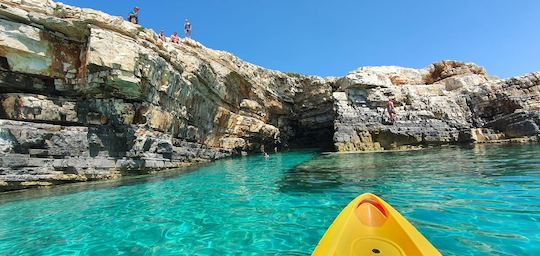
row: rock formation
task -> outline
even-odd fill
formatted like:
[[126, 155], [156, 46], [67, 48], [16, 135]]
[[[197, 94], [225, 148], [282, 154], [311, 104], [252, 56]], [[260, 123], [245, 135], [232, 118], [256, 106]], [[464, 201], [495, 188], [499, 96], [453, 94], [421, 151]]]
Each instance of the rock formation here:
[[[334, 93], [336, 115], [334, 141], [337, 151], [400, 149], [430, 145], [454, 143], [481, 142], [519, 138], [530, 140], [537, 140], [540, 133], [540, 73], [533, 73], [525, 76], [502, 80], [488, 77], [483, 69], [479, 66], [452, 61], [443, 61], [432, 65], [425, 69], [420, 70], [396, 67], [365, 67], [350, 73], [336, 82], [337, 87]], [[397, 101], [397, 121], [395, 125], [389, 125], [385, 107], [390, 98]]]
[[[186, 165], [249, 152], [271, 151], [285, 148], [314, 146], [345, 151], [395, 149], [440, 144], [520, 138], [537, 139], [540, 123], [540, 72], [505, 80], [490, 78], [482, 68], [472, 64], [449, 61], [436, 63], [423, 70], [394, 67], [364, 67], [341, 78], [324, 78], [271, 71], [245, 62], [226, 52], [209, 49], [188, 38], [179, 44], [161, 41], [153, 31], [94, 10], [77, 8], [46, 0], [0, 0], [0, 191], [71, 182], [113, 178]], [[398, 122], [394, 125], [386, 125], [384, 109], [389, 97], [397, 100]]]

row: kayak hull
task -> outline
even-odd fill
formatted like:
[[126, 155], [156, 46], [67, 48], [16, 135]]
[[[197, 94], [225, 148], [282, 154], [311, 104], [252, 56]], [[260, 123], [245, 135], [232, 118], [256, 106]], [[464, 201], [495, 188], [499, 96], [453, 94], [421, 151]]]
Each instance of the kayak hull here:
[[394, 256], [409, 255], [420, 256], [425, 255], [434, 256], [441, 255], [439, 251], [411, 224], [398, 212], [391, 206], [383, 200], [373, 194], [367, 193], [359, 196], [346, 206], [330, 226], [315, 249], [312, 255], [316, 256], [331, 255], [377, 255]]

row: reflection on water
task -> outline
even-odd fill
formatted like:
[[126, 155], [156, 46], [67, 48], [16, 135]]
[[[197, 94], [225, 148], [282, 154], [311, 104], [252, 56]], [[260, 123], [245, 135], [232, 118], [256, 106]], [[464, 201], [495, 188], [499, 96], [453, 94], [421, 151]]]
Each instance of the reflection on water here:
[[286, 172], [279, 182], [280, 192], [292, 194], [314, 193], [325, 194], [342, 194], [347, 195], [358, 191], [375, 193], [382, 196], [396, 207], [418, 227], [446, 255], [540, 255], [540, 225], [538, 221], [540, 217], [540, 149], [539, 145], [515, 146], [476, 145], [472, 147], [454, 147], [412, 152], [392, 152], [368, 154], [333, 154], [320, 156], [313, 160], [302, 164]]
[[445, 255], [540, 255], [540, 145], [511, 146], [481, 145], [467, 148], [445, 148], [408, 152], [394, 152], [363, 154], [336, 154], [322, 155], [310, 151], [276, 154], [267, 159], [260, 156], [245, 157], [218, 161], [191, 172], [170, 176], [132, 180], [128, 182], [104, 183], [5, 195], [0, 197], [0, 255], [226, 255], [230, 254], [309, 255], [328, 226], [344, 206], [357, 195], [366, 192], [378, 194], [400, 211]]
[[[371, 153], [349, 153], [345, 154], [335, 153], [322, 155], [311, 161], [305, 162], [286, 172], [280, 181], [280, 192], [323, 192], [327, 189], [336, 189], [341, 186], [355, 186], [368, 189], [391, 182], [415, 182], [415, 178], [427, 176], [434, 180], [454, 177], [478, 179], [485, 179], [489, 177], [512, 176], [530, 172], [534, 174], [539, 170], [540, 156], [533, 146], [525, 146], [518, 152], [522, 157], [516, 158], [516, 146], [508, 145], [497, 146], [491, 145], [475, 145], [467, 147], [455, 147], [417, 151], [406, 151]], [[535, 150], [528, 152], [531, 147]]]
[[[393, 169], [397, 162], [391, 158], [383, 159], [381, 157], [399, 154], [407, 154], [403, 153], [388, 152], [383, 155], [380, 153], [368, 154], [370, 153], [349, 154], [331, 154], [321, 156], [311, 161], [299, 165], [293, 169], [286, 172], [280, 183], [280, 191], [285, 192], [309, 192], [313, 193], [322, 192], [326, 189], [337, 188], [342, 185], [347, 185], [356, 184], [371, 187], [384, 182], [385, 175], [381, 175], [381, 167]], [[377, 158], [386, 162], [377, 162]]]

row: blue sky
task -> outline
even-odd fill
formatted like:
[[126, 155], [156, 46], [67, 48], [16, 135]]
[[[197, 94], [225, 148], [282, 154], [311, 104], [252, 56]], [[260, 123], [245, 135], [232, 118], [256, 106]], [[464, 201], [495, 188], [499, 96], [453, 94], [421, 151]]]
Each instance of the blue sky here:
[[228, 51], [247, 61], [268, 68], [288, 72], [327, 76], [340, 76], [361, 66], [393, 65], [418, 68], [424, 67], [435, 61], [449, 59], [476, 63], [486, 68], [489, 74], [503, 78], [540, 70], [540, 0], [461, 0], [445, 1], [423, 0], [414, 1], [366, 0], [201, 0], [186, 1], [160, 0], [122, 0], [106, 1], [84, 0], [63, 0], [67, 4], [96, 9], [124, 18], [134, 5], [141, 7], [140, 24], [158, 31], [163, 28], [168, 36], [175, 30], [181, 31], [184, 18], [188, 17], [193, 23], [192, 37], [208, 47]]

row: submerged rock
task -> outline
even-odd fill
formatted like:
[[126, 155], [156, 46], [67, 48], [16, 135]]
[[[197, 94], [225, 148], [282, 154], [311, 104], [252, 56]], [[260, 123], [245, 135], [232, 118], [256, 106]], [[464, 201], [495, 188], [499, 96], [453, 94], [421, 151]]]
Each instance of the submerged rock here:
[[[393, 67], [363, 67], [340, 78], [325, 78], [273, 71], [245, 62], [226, 52], [208, 49], [192, 39], [185, 39], [179, 44], [161, 41], [153, 31], [97, 11], [46, 1], [1, 1], [0, 7], [0, 191], [73, 182], [113, 178], [177, 167], [250, 152], [278, 150], [283, 148], [316, 146], [341, 151], [399, 149], [441, 144], [521, 138], [537, 138], [540, 126], [539, 115], [540, 104], [539, 73], [503, 80], [488, 77], [484, 69], [476, 65], [453, 61], [438, 62], [424, 69]], [[386, 102], [391, 98], [397, 99], [397, 123], [389, 126], [385, 110]]]

